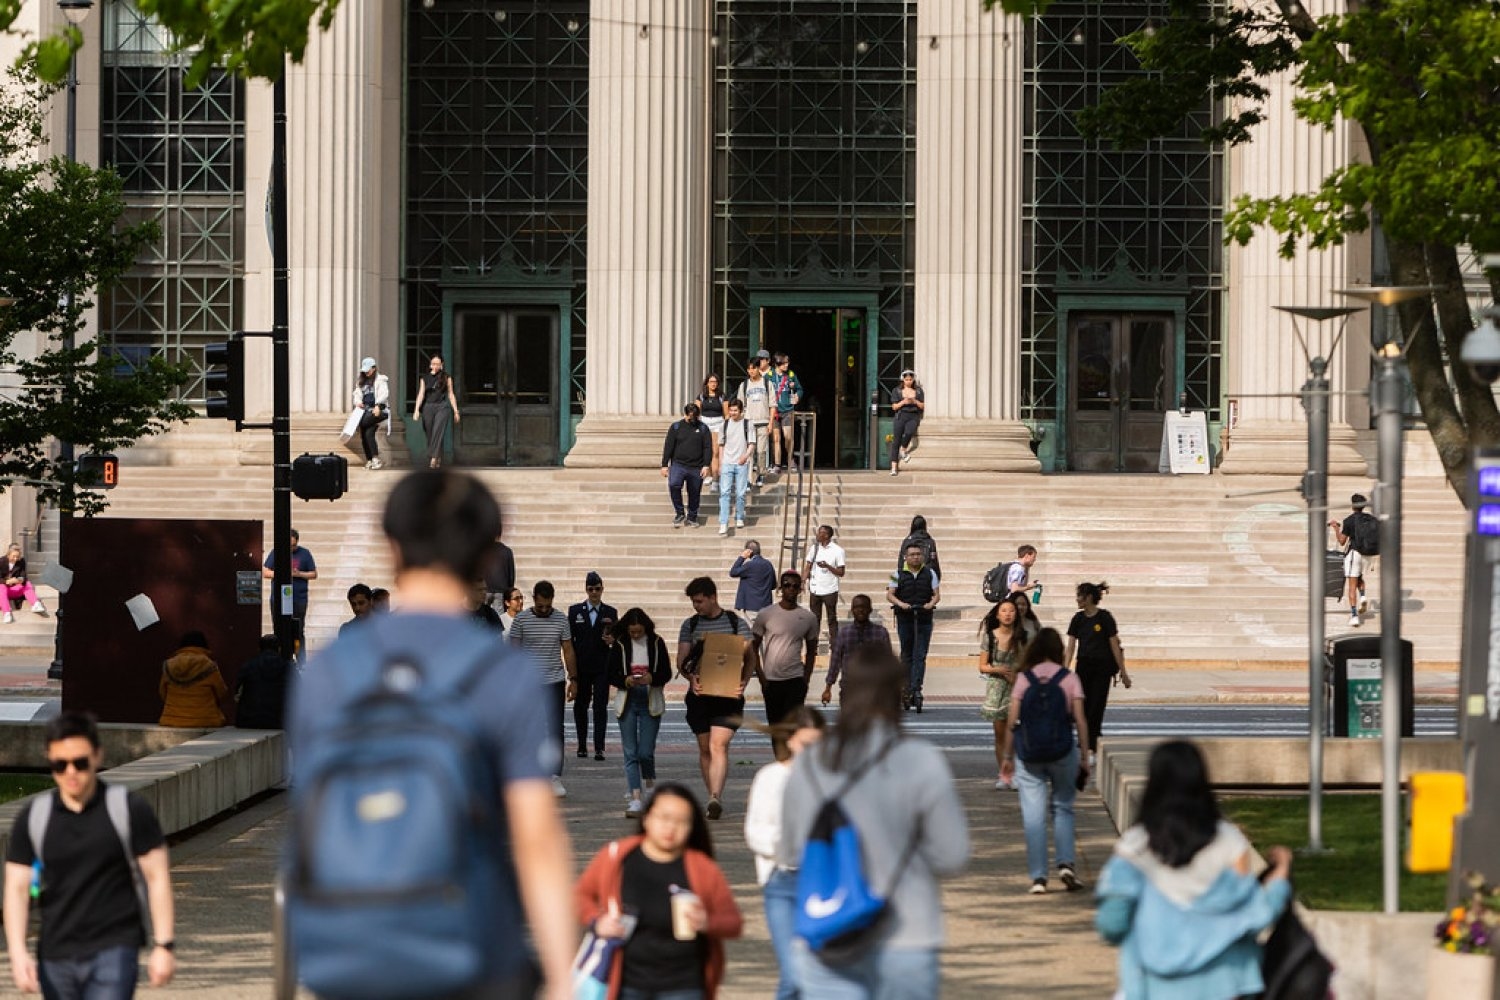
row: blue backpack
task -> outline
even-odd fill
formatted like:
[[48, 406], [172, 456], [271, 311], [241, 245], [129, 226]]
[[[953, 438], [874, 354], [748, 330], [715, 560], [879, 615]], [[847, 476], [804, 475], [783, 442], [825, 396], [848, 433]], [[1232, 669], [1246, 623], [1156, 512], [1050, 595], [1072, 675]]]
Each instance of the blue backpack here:
[[340, 703], [321, 706], [320, 726], [296, 748], [286, 879], [288, 937], [301, 982], [321, 997], [378, 1000], [439, 996], [471, 988], [496, 978], [497, 936], [503, 936], [497, 904], [515, 895], [512, 865], [500, 847], [508, 838], [498, 796], [499, 782], [491, 753], [467, 703], [474, 685], [502, 656], [498, 639], [474, 626], [449, 644], [441, 659], [422, 653], [392, 654], [369, 628], [354, 629], [330, 648], [312, 669], [337, 672], [345, 680]]
[[1023, 672], [1029, 684], [1021, 699], [1015, 736], [1017, 757], [1024, 762], [1049, 763], [1067, 757], [1076, 743], [1073, 723], [1066, 693], [1061, 688], [1061, 683], [1070, 673], [1063, 667], [1047, 681], [1040, 681], [1033, 669]]

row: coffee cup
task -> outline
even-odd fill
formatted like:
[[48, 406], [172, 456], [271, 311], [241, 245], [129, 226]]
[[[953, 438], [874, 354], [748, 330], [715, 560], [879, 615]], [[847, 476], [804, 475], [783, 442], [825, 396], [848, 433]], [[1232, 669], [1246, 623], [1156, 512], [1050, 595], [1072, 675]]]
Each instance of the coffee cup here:
[[690, 891], [680, 890], [671, 895], [671, 910], [673, 933], [674, 938], [680, 941], [691, 941], [697, 938], [698, 932], [692, 921], [690, 914], [693, 907], [699, 904], [699, 897]]

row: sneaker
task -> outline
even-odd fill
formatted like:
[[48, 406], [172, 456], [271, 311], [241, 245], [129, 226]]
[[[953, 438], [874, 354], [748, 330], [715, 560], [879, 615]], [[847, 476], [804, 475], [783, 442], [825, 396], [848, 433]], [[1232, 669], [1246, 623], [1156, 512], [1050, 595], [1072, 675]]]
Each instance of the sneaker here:
[[994, 784], [994, 790], [1005, 790], [1012, 787], [1010, 783], [1004, 777], [998, 777]]
[[1042, 895], [1047, 893], [1047, 883], [1046, 879], [1034, 879], [1029, 890], [1029, 894], [1036, 895]]
[[726, 536], [728, 533], [728, 525], [725, 523], [720, 523], [717, 534], [720, 536]]
[[892, 477], [896, 477], [900, 475], [898, 469], [893, 467], [889, 474]]
[[634, 818], [638, 817], [643, 813], [644, 807], [643, 799], [632, 797], [625, 810], [625, 816], [628, 818]]
[[1361, 620], [1357, 611], [1352, 611], [1347, 624], [1351, 627], [1359, 627], [1361, 624]]
[[383, 461], [377, 457], [371, 460], [368, 466], [369, 469], [374, 470], [378, 470], [384, 467]]
[[373, 459], [369, 459], [364, 464], [364, 468], [368, 470], [373, 468]]
[[701, 521], [695, 517], [690, 517], [686, 520], [685, 525], [690, 528], [696, 528], [701, 527]]
[[720, 800], [716, 797], [711, 797], [708, 802], [706, 809], [707, 818], [711, 820], [717, 820], [722, 816], [723, 808]]
[[745, 526], [745, 522], [743, 518], [737, 518], [734, 526], [738, 529], [743, 529]]
[[9, 611], [5, 611], [3, 618], [3, 622], [6, 624], [10, 624], [14, 622], [14, 615]]
[[1068, 865], [1059, 865], [1059, 873], [1061, 880], [1069, 892], [1081, 891], [1084, 887], [1082, 883], [1077, 877], [1073, 868]]
[[686, 520], [685, 514], [679, 514], [674, 517], [673, 524], [673, 528], [681, 528]]
[[597, 762], [602, 762], [606, 760], [606, 757], [603, 751], [596, 751], [594, 754], [594, 760]]
[[586, 748], [580, 747], [576, 752], [576, 756], [579, 758], [587, 758], [588, 754]]
[[1357, 612], [1362, 614], [1367, 613], [1369, 608], [1369, 601], [1368, 597], [1364, 592], [1359, 593]]
[[655, 779], [643, 779], [643, 785], [645, 793], [648, 795], [654, 791], [655, 783]]
[[552, 786], [555, 797], [562, 798], [567, 796], [567, 791], [562, 782], [560, 776], [552, 776]]
[[908, 464], [911, 460], [911, 455], [904, 450], [900, 455], [901, 464]]
[[31, 610], [35, 614], [43, 616], [47, 616], [47, 611], [42, 602], [38, 600], [32, 605]]

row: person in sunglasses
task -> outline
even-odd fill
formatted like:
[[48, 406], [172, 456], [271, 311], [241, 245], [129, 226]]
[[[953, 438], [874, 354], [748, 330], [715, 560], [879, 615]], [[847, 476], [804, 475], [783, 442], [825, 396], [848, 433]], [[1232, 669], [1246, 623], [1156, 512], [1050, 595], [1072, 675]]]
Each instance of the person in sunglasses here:
[[[151, 986], [166, 986], [175, 974], [174, 909], [167, 848], [161, 827], [148, 802], [137, 794], [98, 780], [102, 758], [97, 723], [88, 713], [64, 712], [49, 722], [46, 729], [47, 756], [57, 790], [37, 796], [17, 814], [7, 847], [3, 896], [4, 925], [14, 986], [23, 994], [42, 992], [47, 997], [83, 997], [124, 1000], [135, 995], [140, 948], [150, 945], [147, 974]], [[36, 959], [30, 955], [26, 941], [31, 900], [37, 899], [41, 916]], [[145, 888], [138, 894], [134, 873], [138, 872]], [[128, 838], [128, 858], [120, 842]]]

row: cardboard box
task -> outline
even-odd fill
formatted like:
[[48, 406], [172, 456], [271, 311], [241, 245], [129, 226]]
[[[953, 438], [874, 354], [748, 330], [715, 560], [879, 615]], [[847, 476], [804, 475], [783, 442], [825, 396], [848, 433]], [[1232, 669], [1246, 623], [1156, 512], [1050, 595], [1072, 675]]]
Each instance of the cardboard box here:
[[738, 697], [747, 643], [745, 639], [736, 635], [715, 633], [703, 636], [704, 650], [699, 666], [700, 690], [705, 695], [728, 697]]

